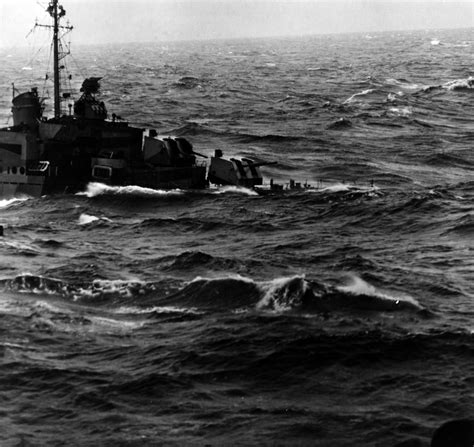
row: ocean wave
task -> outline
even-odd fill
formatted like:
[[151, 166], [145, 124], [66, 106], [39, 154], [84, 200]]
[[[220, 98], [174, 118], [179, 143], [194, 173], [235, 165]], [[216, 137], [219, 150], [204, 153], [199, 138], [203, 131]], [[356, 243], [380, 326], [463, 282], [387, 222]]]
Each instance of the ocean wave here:
[[162, 190], [130, 185], [131, 186], [111, 186], [100, 183], [89, 183], [85, 191], [76, 193], [76, 195], [90, 198], [107, 195], [118, 196], [125, 196], [149, 198], [150, 197], [177, 196], [183, 195], [185, 192], [179, 189], [169, 190]]
[[362, 192], [362, 193], [378, 191], [381, 190], [377, 187], [372, 185], [370, 186], [360, 186], [352, 185], [344, 183], [337, 183], [332, 185], [326, 186], [319, 189], [319, 192], [328, 192], [332, 193], [349, 192]]
[[[427, 334], [390, 334], [375, 327], [368, 330], [350, 330], [337, 334], [319, 330], [312, 332], [295, 332], [282, 339], [263, 355], [256, 359], [251, 356], [243, 356], [240, 360], [240, 377], [244, 372], [251, 377], [259, 377], [267, 383], [277, 382], [282, 388], [282, 381], [291, 386], [298, 380], [307, 380], [307, 376], [318, 375], [322, 370], [326, 375], [346, 368], [367, 371], [379, 371], [369, 381], [365, 376], [348, 386], [352, 387], [349, 392], [354, 392], [354, 386], [359, 389], [357, 395], [367, 397], [368, 393], [377, 393], [382, 389], [389, 387], [399, 394], [401, 386], [406, 385], [407, 378], [414, 379], [418, 388], [423, 382], [423, 375], [412, 376], [412, 359], [416, 358], [420, 365], [447, 356], [464, 359], [463, 364], [467, 366], [472, 353], [473, 336], [465, 333], [454, 333], [447, 331], [438, 331]], [[426, 445], [423, 443], [402, 443], [396, 445]], [[398, 368], [402, 368], [403, 373], [391, 373]], [[332, 440], [328, 445], [339, 445], [337, 441]], [[351, 445], [349, 440], [340, 445]], [[395, 445], [392, 441], [389, 445]]]
[[30, 274], [22, 274], [24, 275], [19, 275], [11, 279], [6, 279], [0, 280], [0, 286], [6, 290], [10, 290], [22, 293], [43, 294], [51, 295], [68, 296], [75, 290], [75, 287], [62, 280]]
[[204, 81], [192, 76], [184, 76], [174, 83], [173, 85], [175, 88], [186, 89], [202, 88], [202, 85], [201, 85]]
[[342, 103], [343, 105], [345, 104], [349, 104], [357, 100], [361, 97], [364, 97], [370, 94], [375, 92], [375, 89], [367, 89], [360, 92], [356, 93], [351, 96]]
[[112, 222], [112, 220], [106, 217], [99, 217], [91, 215], [85, 214], [87, 213], [83, 213], [79, 216], [78, 223], [80, 225], [86, 225], [90, 224], [94, 222], [103, 222], [105, 223]]
[[472, 162], [456, 154], [446, 153], [436, 153], [430, 156], [426, 159], [426, 163], [429, 165], [439, 166], [445, 168], [450, 166], [453, 167], [465, 167], [469, 168], [473, 166]]
[[[321, 185], [317, 188], [310, 188], [302, 190], [305, 195], [305, 201], [308, 205], [309, 203], [330, 204], [348, 202], [364, 198], [368, 200], [383, 196], [384, 194], [382, 190], [372, 182], [368, 182], [366, 186], [363, 185], [359, 186], [354, 184], [338, 183], [326, 186]], [[329, 212], [330, 208], [326, 211]]]
[[337, 290], [355, 296], [362, 296], [374, 298], [381, 301], [377, 304], [387, 304], [389, 309], [394, 309], [397, 305], [400, 308], [413, 308], [419, 310], [423, 309], [417, 300], [410, 296], [405, 294], [394, 294], [385, 292], [378, 289], [356, 276], [353, 276], [350, 285], [342, 286], [337, 287]]
[[[144, 325], [146, 321], [134, 317], [135, 315], [97, 311], [89, 307], [86, 312], [78, 312], [76, 307], [72, 307], [67, 303], [56, 300], [46, 300], [44, 296], [31, 299], [18, 299], [14, 297], [0, 301], [0, 314], [5, 315], [12, 315], [25, 318], [26, 323], [35, 333], [40, 332], [55, 333], [59, 332], [68, 333], [78, 333], [82, 335], [86, 333], [127, 333]], [[20, 343], [15, 346], [9, 346], [13, 352], [8, 353], [17, 359], [20, 357], [29, 361], [33, 360], [37, 363], [49, 363], [49, 356], [32, 348], [30, 344], [26, 345]]]
[[450, 81], [444, 84], [443, 85], [443, 89], [444, 88], [450, 91], [466, 91], [473, 90], [474, 88], [474, 77], [471, 76], [465, 79], [461, 79]]
[[54, 239], [37, 239], [33, 242], [37, 245], [41, 247], [50, 248], [57, 248], [62, 247], [66, 245], [65, 243]]
[[170, 306], [155, 306], [147, 307], [127, 306], [123, 306], [113, 311], [113, 313], [120, 314], [130, 315], [169, 314], [183, 314], [202, 315], [202, 312], [197, 309], [190, 308], [186, 307]]
[[23, 274], [10, 279], [6, 279], [0, 280], [0, 286], [5, 290], [14, 291], [20, 293], [39, 295], [52, 295], [70, 299], [76, 301], [89, 301], [95, 303], [99, 303], [112, 301], [118, 298], [132, 298], [142, 296], [156, 290], [156, 284], [144, 282], [137, 280], [113, 280], [97, 279], [90, 282], [83, 280], [75, 282], [69, 282], [65, 280], [38, 275], [28, 274]]
[[[203, 233], [209, 232], [224, 231], [246, 230], [252, 232], [270, 231], [276, 228], [271, 224], [265, 224], [255, 225], [254, 221], [246, 222], [237, 222], [230, 219], [218, 219], [202, 218], [178, 217], [176, 218], [151, 218], [145, 219], [141, 222], [132, 224], [134, 227], [143, 228], [158, 228], [170, 234], [176, 234], [176, 231]], [[185, 252], [171, 257], [173, 258], [180, 257], [186, 253], [197, 253], [195, 252]]]
[[[230, 128], [223, 131], [209, 127], [206, 123], [213, 124], [211, 123], [219, 121], [219, 119], [202, 119], [190, 119], [184, 125], [171, 129], [166, 133], [167, 135], [182, 136], [207, 136], [231, 139], [236, 143], [246, 144], [257, 143], [274, 143], [304, 141], [313, 141], [312, 138], [302, 135], [304, 134], [294, 135], [290, 135], [267, 133], [257, 134], [259, 133], [251, 133], [239, 132]], [[255, 156], [254, 151], [251, 155]]]
[[5, 199], [0, 200], [0, 209], [7, 208], [16, 203], [20, 203], [30, 199], [28, 198], [30, 197], [15, 197], [17, 198]]
[[467, 77], [469, 78], [452, 80], [440, 85], [433, 85], [422, 88], [422, 92], [427, 93], [436, 92], [441, 90], [454, 91], [472, 91], [474, 88], [474, 78], [471, 76]]
[[404, 294], [392, 294], [379, 290], [360, 279], [354, 279], [350, 285], [335, 287], [324, 284], [306, 280], [304, 276], [279, 277], [269, 281], [258, 281], [237, 275], [227, 275], [223, 277], [211, 278], [197, 277], [184, 288], [165, 300], [168, 305], [185, 305], [194, 308], [210, 310], [236, 310], [240, 309], [266, 311], [277, 313], [294, 312], [298, 313], [357, 312], [379, 312], [410, 311], [417, 312], [425, 310], [414, 298]]
[[474, 214], [466, 214], [459, 218], [450, 229], [443, 234], [455, 233], [459, 235], [471, 237], [474, 235]]
[[389, 85], [395, 86], [408, 90], [418, 90], [423, 87], [418, 84], [409, 81], [409, 80], [402, 78], [398, 79], [390, 78], [385, 81]]
[[289, 277], [278, 278], [266, 283], [265, 282], [260, 285], [260, 289], [264, 296], [257, 302], [256, 307], [258, 309], [269, 309], [276, 312], [282, 312], [300, 308], [303, 304], [305, 298], [309, 297], [309, 300], [313, 296], [308, 282], [306, 281], [304, 276], [295, 276]]
[[[173, 306], [179, 308], [226, 311], [241, 309], [279, 313], [291, 312], [316, 313], [359, 311], [383, 312], [388, 311], [420, 311], [425, 310], [416, 299], [407, 294], [381, 290], [354, 275], [349, 285], [334, 286], [314, 281], [309, 281], [302, 275], [275, 278], [271, 280], [258, 281], [235, 273], [226, 273], [222, 276], [210, 277], [198, 276], [188, 282], [176, 283], [171, 289], [163, 282], [150, 282], [139, 280], [122, 280], [96, 279], [92, 281], [83, 280], [75, 282], [38, 275], [26, 274], [0, 281], [0, 286], [5, 290], [36, 295], [52, 295], [91, 305], [130, 305], [142, 307], [162, 307]], [[196, 267], [196, 262], [201, 263], [203, 254], [191, 253], [175, 260], [179, 265], [171, 265], [172, 268]], [[215, 262], [207, 255], [204, 262]], [[230, 263], [229, 270], [233, 267]]]
[[91, 283], [79, 288], [75, 290], [73, 295], [74, 299], [90, 298], [96, 303], [98, 298], [105, 300], [118, 297], [125, 298], [132, 298], [142, 296], [156, 289], [156, 285], [153, 283], [149, 283], [138, 280], [106, 280], [97, 279]]
[[168, 130], [167, 134], [175, 136], [194, 136], [198, 135], [211, 136], [221, 136], [223, 132], [207, 127], [202, 121], [194, 120], [188, 120], [187, 124]]
[[258, 196], [258, 193], [253, 189], [243, 187], [239, 186], [234, 186], [230, 185], [228, 186], [221, 186], [216, 189], [210, 189], [207, 191], [211, 194], [218, 194], [216, 195], [225, 194], [232, 194], [252, 196]]
[[327, 129], [332, 130], [340, 130], [347, 129], [352, 127], [352, 121], [346, 118], [340, 118], [326, 126]]
[[15, 240], [0, 238], [0, 247], [7, 249], [10, 255], [16, 255], [20, 256], [31, 257], [37, 256], [41, 253], [34, 245], [19, 241]]
[[79, 225], [85, 225], [90, 223], [96, 221], [100, 220], [100, 218], [95, 216], [85, 214], [84, 212], [83, 214], [81, 214], [78, 221]]
[[330, 69], [323, 67], [308, 67], [306, 71], [313, 72], [330, 71]]
[[279, 143], [288, 142], [304, 141], [308, 140], [308, 138], [302, 135], [293, 135], [271, 134], [262, 134], [240, 133], [235, 133], [230, 135], [235, 137], [239, 143], [248, 144], [256, 142], [263, 143]]
[[390, 108], [389, 109], [389, 113], [400, 117], [408, 117], [412, 115], [413, 114], [413, 110], [412, 107], [392, 107]]
[[218, 270], [235, 268], [238, 263], [236, 260], [214, 257], [206, 253], [195, 251], [181, 253], [176, 256], [170, 256], [162, 258], [160, 261], [165, 263], [164, 270], [166, 271], [181, 270], [179, 271], [188, 270], [192, 270], [205, 265], [206, 269]]

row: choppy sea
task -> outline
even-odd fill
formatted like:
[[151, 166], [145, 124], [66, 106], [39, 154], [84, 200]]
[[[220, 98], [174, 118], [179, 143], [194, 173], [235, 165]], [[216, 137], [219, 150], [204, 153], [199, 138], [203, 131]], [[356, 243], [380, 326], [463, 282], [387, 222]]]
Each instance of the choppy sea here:
[[[261, 194], [245, 188], [213, 187], [203, 191], [161, 191], [90, 184], [82, 194], [1, 199], [0, 221], [5, 233], [0, 239], [0, 446], [159, 446], [163, 445], [392, 446], [408, 441], [428, 445], [433, 430], [446, 420], [474, 415], [474, 30], [452, 30], [155, 44], [73, 46], [69, 68], [74, 88], [87, 76], [102, 76], [102, 97], [109, 109], [136, 125], [155, 127], [160, 134], [185, 136], [206, 156], [221, 148], [225, 155], [278, 163], [262, 168], [266, 181], [311, 183], [312, 189]], [[0, 124], [8, 123], [12, 80], [20, 90], [33, 81], [42, 91], [46, 59], [35, 51], [0, 48]]]

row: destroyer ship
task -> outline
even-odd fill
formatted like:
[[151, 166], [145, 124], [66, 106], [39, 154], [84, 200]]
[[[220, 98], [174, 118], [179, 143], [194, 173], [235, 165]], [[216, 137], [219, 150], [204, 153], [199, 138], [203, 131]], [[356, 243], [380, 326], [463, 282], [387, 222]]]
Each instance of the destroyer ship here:
[[207, 187], [210, 181], [217, 184], [230, 184], [252, 187], [262, 183], [262, 177], [257, 164], [248, 159], [222, 159], [222, 151], [218, 150], [210, 160], [209, 167], [200, 157], [208, 158], [194, 151], [192, 145], [187, 139], [170, 137], [160, 138], [156, 130], [134, 127], [114, 114], [110, 118], [105, 104], [98, 99], [101, 77], [92, 77], [85, 79], [80, 90], [81, 96], [65, 111], [62, 106], [70, 97], [70, 93], [62, 91], [62, 61], [67, 54], [63, 50], [61, 35], [71, 30], [72, 26], [61, 24], [66, 12], [57, 0], [50, 0], [47, 10], [52, 19], [52, 25], [34, 25], [51, 28], [53, 32], [54, 116], [49, 118], [43, 116], [45, 101], [38, 93], [37, 87], [20, 94], [13, 85], [12, 113], [14, 125], [0, 129], [0, 197], [10, 197], [24, 194], [31, 196], [81, 191], [90, 182], [97, 182], [113, 185], [134, 185], [155, 189], [199, 189]]

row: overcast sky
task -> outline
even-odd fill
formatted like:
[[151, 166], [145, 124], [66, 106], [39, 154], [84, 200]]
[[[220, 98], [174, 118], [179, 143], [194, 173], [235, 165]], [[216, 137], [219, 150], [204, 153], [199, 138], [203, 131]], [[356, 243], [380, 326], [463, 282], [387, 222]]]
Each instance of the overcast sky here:
[[[73, 43], [98, 43], [183, 40], [218, 38], [277, 36], [357, 32], [371, 32], [389, 30], [463, 28], [474, 26], [474, 0], [450, 0], [399, 1], [393, 0], [221, 0], [61, 0], [74, 27]], [[47, 6], [48, 0], [0, 0], [0, 46], [26, 45], [25, 38], [37, 18], [44, 23], [48, 23], [48, 17], [41, 5]]]

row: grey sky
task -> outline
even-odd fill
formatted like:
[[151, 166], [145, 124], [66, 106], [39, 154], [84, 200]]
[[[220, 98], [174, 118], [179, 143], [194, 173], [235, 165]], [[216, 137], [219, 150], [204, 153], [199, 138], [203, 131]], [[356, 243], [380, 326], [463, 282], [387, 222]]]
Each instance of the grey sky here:
[[[111, 0], [61, 0], [74, 27], [74, 43], [99, 43], [141, 41], [157, 41], [218, 38], [299, 35], [350, 32], [370, 32], [388, 30], [462, 28], [474, 26], [474, 0], [455, 1], [449, 0], [401, 1], [387, 0], [257, 0]], [[0, 46], [26, 45], [25, 36], [32, 27], [36, 18], [48, 22], [47, 16], [40, 4], [47, 5], [48, 0], [0, 0]]]

